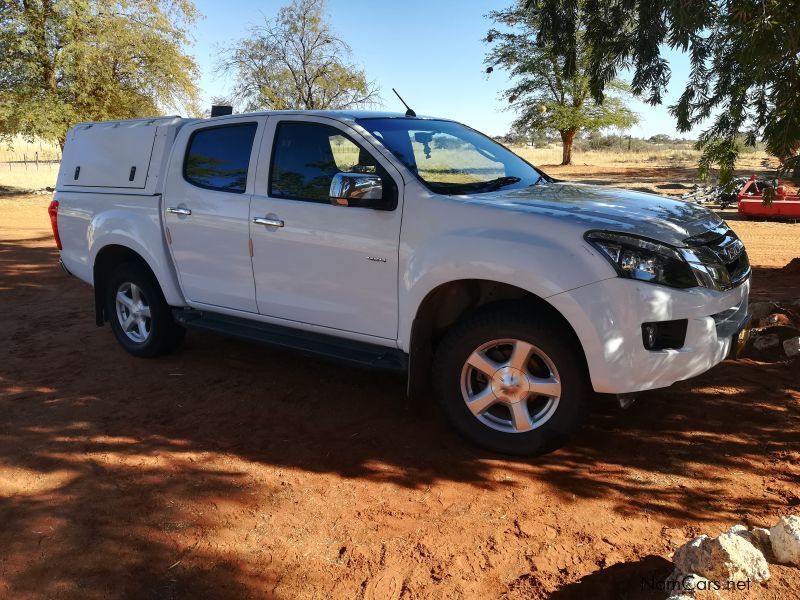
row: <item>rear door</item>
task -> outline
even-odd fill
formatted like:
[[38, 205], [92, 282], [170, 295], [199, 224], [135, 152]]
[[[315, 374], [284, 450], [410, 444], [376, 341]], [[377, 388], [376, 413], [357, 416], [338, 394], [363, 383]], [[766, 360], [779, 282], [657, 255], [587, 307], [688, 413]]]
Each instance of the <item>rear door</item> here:
[[[397, 335], [398, 252], [402, 207], [402, 181], [397, 170], [358, 133], [334, 120], [321, 117], [281, 115], [269, 118], [259, 161], [256, 189], [251, 204], [251, 231], [258, 310], [263, 315], [342, 331], [395, 340]], [[338, 206], [330, 204], [329, 190], [333, 174], [346, 171], [375, 172], [392, 179], [384, 182], [384, 189], [399, 194], [397, 207], [393, 210]]]
[[255, 180], [255, 165], [265, 117], [242, 116], [211, 124], [205, 123], [188, 126], [176, 142], [176, 149], [183, 145], [184, 151], [176, 153], [171, 160], [163, 205], [167, 236], [183, 290], [190, 302], [256, 313], [257, 309], [249, 242], [249, 206]]

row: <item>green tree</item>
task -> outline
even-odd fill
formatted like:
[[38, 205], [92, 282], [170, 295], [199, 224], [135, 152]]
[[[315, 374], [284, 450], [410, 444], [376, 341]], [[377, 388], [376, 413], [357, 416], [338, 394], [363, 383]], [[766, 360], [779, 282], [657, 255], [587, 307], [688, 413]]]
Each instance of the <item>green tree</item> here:
[[[563, 49], [566, 59], [561, 68], [561, 76], [569, 77], [584, 70], [580, 65], [581, 47], [587, 43], [592, 49], [588, 69], [593, 97], [599, 101], [620, 69], [633, 69], [632, 91], [644, 95], [651, 104], [659, 104], [672, 74], [662, 54], [663, 48], [667, 47], [687, 52], [690, 58], [690, 72], [686, 86], [677, 103], [670, 107], [680, 131], [685, 132], [708, 120], [710, 124], [699, 138], [701, 172], [705, 174], [713, 164], [718, 164], [723, 182], [731, 177], [738, 154], [737, 135], [744, 132], [748, 144], [753, 145], [760, 139], [764, 141], [768, 152], [779, 157], [790, 156], [800, 147], [800, 11], [796, 2], [783, 0], [698, 0], [677, 2], [673, 0], [585, 0], [584, 7], [576, 0], [528, 0], [529, 14], [536, 21], [539, 40]], [[575, 25], [579, 21], [586, 26], [582, 35]]]
[[76, 122], [152, 116], [173, 109], [195, 111], [197, 94], [195, 83], [198, 73], [195, 63], [182, 49], [189, 42], [186, 29], [196, 18], [196, 11], [190, 0], [3, 0], [0, 4], [0, 138], [8, 141], [16, 134], [57, 140], [63, 145], [67, 129]]
[[538, 14], [527, 11], [524, 0], [520, 0], [510, 8], [488, 13], [495, 25], [503, 28], [491, 28], [484, 41], [493, 45], [485, 60], [489, 74], [497, 67], [507, 70], [514, 84], [503, 94], [519, 115], [512, 126], [516, 129], [545, 132], [557, 132], [563, 141], [562, 165], [571, 164], [573, 142], [579, 132], [594, 131], [608, 127], [628, 128], [639, 120], [619, 96], [627, 92], [627, 86], [620, 81], [614, 80], [609, 83], [620, 95], [605, 97], [601, 103], [591, 96], [588, 69], [591, 47], [583, 41], [580, 22], [576, 27], [579, 40], [577, 52], [577, 68], [564, 77], [566, 57], [557, 45], [544, 42], [536, 35], [540, 27]]
[[378, 100], [378, 93], [374, 84], [368, 81], [364, 71], [348, 61], [351, 51], [349, 46], [333, 32], [326, 18], [324, 0], [293, 0], [291, 4], [280, 9], [277, 17], [251, 29], [248, 37], [222, 50], [223, 57], [218, 64], [218, 72], [234, 77], [233, 96], [247, 111], [269, 109], [340, 109], [371, 104]]
[[650, 137], [648, 141], [652, 143], [663, 144], [667, 144], [672, 142], [672, 138], [667, 134], [657, 134]]

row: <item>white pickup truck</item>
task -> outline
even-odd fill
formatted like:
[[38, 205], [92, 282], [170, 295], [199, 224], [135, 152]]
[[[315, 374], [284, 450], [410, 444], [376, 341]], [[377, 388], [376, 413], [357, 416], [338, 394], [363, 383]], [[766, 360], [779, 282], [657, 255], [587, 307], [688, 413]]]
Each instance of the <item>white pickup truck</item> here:
[[75, 125], [68, 133], [50, 216], [64, 269], [94, 286], [97, 325], [108, 322], [124, 350], [146, 358], [174, 349], [188, 328], [217, 332], [366, 366], [408, 372], [408, 392], [424, 399], [430, 382], [450, 423], [466, 438], [487, 448], [507, 453], [539, 454], [559, 446], [577, 426], [592, 391], [620, 395], [667, 386], [705, 371], [727, 357], [748, 317], [749, 263], [742, 242], [715, 213], [694, 205], [644, 193], [557, 181], [481, 133], [451, 120], [358, 111], [280, 111], [196, 119], [172, 117]]

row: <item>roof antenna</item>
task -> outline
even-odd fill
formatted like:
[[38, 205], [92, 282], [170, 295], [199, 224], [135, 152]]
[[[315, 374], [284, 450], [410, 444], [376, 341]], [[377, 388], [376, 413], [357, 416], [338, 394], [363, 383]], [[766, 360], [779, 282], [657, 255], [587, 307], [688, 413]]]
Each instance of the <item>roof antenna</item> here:
[[399, 94], [393, 87], [392, 90], [397, 96], [403, 104], [407, 109], [406, 113], [405, 114], [406, 117], [415, 117], [417, 116], [414, 110], [412, 110]]

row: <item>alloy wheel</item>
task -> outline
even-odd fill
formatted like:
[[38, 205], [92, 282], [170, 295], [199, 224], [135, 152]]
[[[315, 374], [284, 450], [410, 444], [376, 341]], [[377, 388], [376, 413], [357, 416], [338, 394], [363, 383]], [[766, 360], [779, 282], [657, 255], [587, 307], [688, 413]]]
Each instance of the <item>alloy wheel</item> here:
[[140, 344], [146, 342], [151, 333], [152, 323], [150, 306], [140, 287], [131, 282], [124, 282], [118, 287], [115, 299], [115, 304], [118, 321], [123, 331], [129, 339]]
[[553, 361], [539, 348], [527, 342], [516, 339], [500, 339], [485, 343], [471, 353], [464, 364], [461, 375], [461, 392], [467, 407], [477, 419], [490, 428], [506, 433], [524, 433], [540, 427], [550, 419], [557, 409], [561, 396], [561, 380]]

